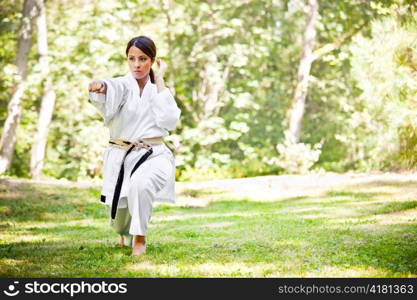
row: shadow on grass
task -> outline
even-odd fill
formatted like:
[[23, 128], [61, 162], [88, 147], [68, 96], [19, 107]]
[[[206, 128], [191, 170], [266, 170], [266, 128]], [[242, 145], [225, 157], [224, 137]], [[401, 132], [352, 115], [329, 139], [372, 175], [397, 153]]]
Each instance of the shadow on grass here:
[[410, 188], [408, 187], [415, 188], [417, 187], [417, 180], [411, 180], [411, 179], [404, 182], [405, 181], [400, 181], [390, 180], [386, 179], [388, 180], [374, 180], [367, 183], [357, 184], [355, 185], [363, 185], [368, 187], [377, 186], [382, 186], [399, 187]]
[[17, 185], [9, 186], [5, 186], [4, 182], [0, 182], [1, 187], [0, 192], [0, 219], [9, 219], [16, 222], [39, 221], [53, 221], [59, 219], [68, 219], [101, 218], [106, 215], [102, 210], [103, 206], [99, 201], [99, 190], [92, 188], [71, 188], [40, 186], [24, 183]]
[[[0, 240], [0, 275], [7, 277], [43, 276], [48, 277], [131, 277], [246, 276], [304, 276], [311, 273], [323, 278], [329, 268], [337, 270], [339, 275], [352, 268], [362, 270], [368, 277], [370, 268], [375, 276], [388, 277], [417, 276], [417, 228], [415, 223], [398, 223], [394, 220], [389, 224], [376, 224], [372, 217], [381, 215], [389, 217], [389, 213], [407, 211], [417, 207], [417, 200], [394, 201], [388, 193], [369, 193], [335, 190], [318, 197], [298, 197], [266, 202], [258, 202], [250, 199], [218, 200], [210, 203], [204, 208], [189, 208], [170, 206], [155, 207], [148, 234], [147, 254], [139, 258], [131, 258], [130, 249], [117, 247], [117, 236], [108, 225], [107, 213], [96, 197], [99, 192], [91, 189], [38, 188], [30, 186], [19, 189], [22, 197], [0, 199], [0, 205], [12, 207], [6, 215], [13, 226], [2, 223], [1, 231], [8, 238]], [[76, 224], [77, 220], [86, 221], [85, 225]], [[234, 266], [247, 266], [240, 269], [232, 270]], [[24, 237], [32, 237], [30, 242]]]

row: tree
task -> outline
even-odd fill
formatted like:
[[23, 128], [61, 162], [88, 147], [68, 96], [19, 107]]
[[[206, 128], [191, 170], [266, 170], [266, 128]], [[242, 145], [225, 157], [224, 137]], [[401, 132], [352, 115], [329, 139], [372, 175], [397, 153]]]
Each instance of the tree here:
[[301, 123], [304, 112], [305, 102], [306, 98], [311, 67], [314, 59], [313, 52], [316, 36], [316, 26], [318, 15], [319, 5], [317, 0], [308, 0], [307, 11], [306, 9], [307, 19], [304, 31], [301, 57], [298, 69], [297, 82], [294, 94], [294, 102], [291, 111], [289, 126], [289, 137], [292, 142], [297, 143], [299, 140], [301, 127]]
[[336, 40], [328, 43], [314, 50], [315, 41], [317, 36], [316, 31], [317, 22], [319, 15], [319, 5], [318, 0], [308, 0], [306, 11], [307, 18], [303, 36], [302, 52], [298, 68], [296, 88], [295, 89], [292, 107], [289, 112], [289, 123], [288, 138], [294, 143], [299, 142], [303, 116], [305, 109], [306, 99], [308, 92], [310, 72], [313, 62], [319, 59], [330, 52], [336, 50], [358, 33], [369, 23], [369, 19], [365, 18], [359, 25], [351, 31], [340, 37]]
[[32, 178], [39, 178], [43, 165], [48, 129], [48, 127], [51, 121], [54, 108], [56, 95], [49, 74], [48, 50], [47, 31], [45, 8], [43, 0], [39, 2], [39, 7], [40, 13], [37, 19], [37, 35], [39, 58], [39, 62], [42, 72], [42, 77], [45, 79], [44, 84], [44, 91], [41, 103], [37, 127], [37, 132], [31, 148], [31, 153], [30, 172]]
[[18, 48], [16, 60], [17, 72], [19, 77], [19, 81], [13, 91], [11, 99], [8, 106], [8, 115], [3, 128], [3, 132], [0, 141], [0, 174], [4, 173], [10, 167], [13, 156], [14, 147], [16, 139], [16, 133], [21, 117], [21, 98], [25, 89], [25, 80], [27, 76], [27, 66], [28, 56], [32, 43], [32, 36], [33, 22], [39, 14], [39, 1], [31, 0], [25, 0], [23, 6], [21, 22], [21, 27], [18, 39]]

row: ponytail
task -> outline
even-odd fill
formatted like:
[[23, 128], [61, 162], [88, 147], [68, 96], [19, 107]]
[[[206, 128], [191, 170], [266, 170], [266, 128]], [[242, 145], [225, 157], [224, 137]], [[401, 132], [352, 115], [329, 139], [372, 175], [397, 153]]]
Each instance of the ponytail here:
[[151, 67], [150, 72], [149, 74], [150, 76], [151, 83], [155, 83], [155, 79], [153, 70]]

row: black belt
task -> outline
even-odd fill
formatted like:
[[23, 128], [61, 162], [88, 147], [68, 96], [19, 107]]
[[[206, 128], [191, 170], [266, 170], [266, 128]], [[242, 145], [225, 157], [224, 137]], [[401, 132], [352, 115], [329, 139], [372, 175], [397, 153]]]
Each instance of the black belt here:
[[[127, 145], [131, 144], [130, 145], [128, 149], [124, 155], [120, 168], [117, 181], [114, 192], [113, 197], [111, 212], [111, 218], [115, 220], [121, 190], [124, 178], [124, 163], [127, 156], [136, 146], [136, 144], [128, 142], [129, 141], [124, 141]], [[132, 170], [130, 176], [131, 177], [140, 165], [153, 153], [153, 149], [150, 145], [146, 145], [149, 146], [147, 152], [143, 154], [139, 160], [135, 165]], [[101, 195], [101, 201], [105, 203], [105, 196]], [[115, 143], [109, 142], [113, 145]]]

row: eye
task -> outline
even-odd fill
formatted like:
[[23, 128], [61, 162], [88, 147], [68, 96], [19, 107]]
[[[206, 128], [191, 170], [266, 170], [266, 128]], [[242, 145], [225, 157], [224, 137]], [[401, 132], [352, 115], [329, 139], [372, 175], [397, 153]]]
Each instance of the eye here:
[[145, 61], [148, 59], [143, 57], [140, 59], [140, 60], [144, 62]]

